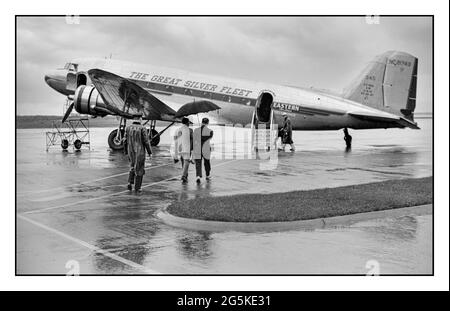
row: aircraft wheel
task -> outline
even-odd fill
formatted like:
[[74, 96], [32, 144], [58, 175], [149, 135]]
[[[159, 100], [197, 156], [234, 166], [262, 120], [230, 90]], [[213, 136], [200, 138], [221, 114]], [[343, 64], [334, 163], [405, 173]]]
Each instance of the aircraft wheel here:
[[[108, 143], [109, 147], [113, 150], [122, 150], [124, 147], [123, 139], [121, 139], [119, 142], [116, 138], [117, 132], [119, 130], [115, 129], [109, 134], [108, 139]], [[122, 131], [122, 136], [123, 138], [124, 132], [124, 131]]]
[[78, 139], [74, 141], [74, 147], [78, 150], [80, 150], [82, 146], [82, 144], [81, 140]]
[[61, 142], [61, 146], [63, 150], [67, 150], [67, 149], [69, 145], [69, 143], [67, 139], [62, 139]]
[[157, 131], [154, 129], [152, 129], [151, 131], [151, 135], [149, 132], [150, 137], [153, 137], [153, 139], [151, 139], [151, 146], [157, 146], [159, 144], [160, 140], [160, 136], [159, 136]]

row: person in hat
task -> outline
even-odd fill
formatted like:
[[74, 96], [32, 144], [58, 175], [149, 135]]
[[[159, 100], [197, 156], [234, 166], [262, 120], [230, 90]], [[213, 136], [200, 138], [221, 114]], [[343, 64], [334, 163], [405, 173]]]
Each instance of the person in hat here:
[[285, 113], [283, 113], [284, 124], [283, 125], [282, 129], [283, 133], [282, 140], [282, 149], [284, 152], [286, 144], [289, 144], [291, 147], [291, 151], [295, 151], [295, 147], [292, 138], [292, 127], [291, 122], [287, 114]]
[[131, 191], [134, 183], [136, 193], [140, 193], [143, 179], [145, 163], [146, 151], [150, 157], [152, 153], [147, 129], [142, 124], [142, 115], [136, 115], [133, 119], [133, 123], [125, 128], [125, 143], [124, 145], [127, 150], [130, 166], [127, 189]]
[[211, 150], [210, 141], [213, 136], [213, 131], [208, 128], [209, 120], [208, 118], [202, 118], [202, 125], [194, 130], [194, 135], [193, 158], [195, 160], [196, 172], [196, 182], [199, 183], [201, 182], [202, 174], [202, 161], [203, 159], [205, 170], [206, 176], [206, 180], [210, 180], [211, 178], [210, 174], [211, 170], [210, 158], [211, 154]]

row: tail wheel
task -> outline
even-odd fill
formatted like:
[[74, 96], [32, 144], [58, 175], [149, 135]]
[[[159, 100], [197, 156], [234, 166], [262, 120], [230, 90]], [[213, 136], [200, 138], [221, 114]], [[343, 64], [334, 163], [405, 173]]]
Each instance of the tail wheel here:
[[151, 138], [151, 146], [156, 146], [158, 145], [160, 141], [160, 137], [159, 133], [155, 129], [151, 129], [149, 134]]
[[61, 142], [61, 146], [63, 150], [67, 150], [67, 149], [69, 145], [69, 143], [67, 139], [62, 139]]
[[124, 132], [122, 129], [120, 137], [117, 137], [117, 133], [118, 129], [114, 129], [109, 135], [108, 138], [108, 143], [109, 147], [113, 150], [122, 150], [124, 147], [124, 142], [123, 138], [124, 136]]

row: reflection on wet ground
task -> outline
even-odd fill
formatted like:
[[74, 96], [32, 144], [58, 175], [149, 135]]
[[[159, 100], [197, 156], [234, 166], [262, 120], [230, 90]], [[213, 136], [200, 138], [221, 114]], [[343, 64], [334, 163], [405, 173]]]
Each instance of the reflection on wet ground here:
[[266, 193], [340, 186], [392, 179], [430, 176], [432, 172], [431, 135], [431, 120], [421, 120], [421, 131], [394, 130], [353, 131], [353, 149], [345, 150], [341, 132], [294, 132], [297, 152], [279, 153], [278, 164], [274, 170], [260, 170], [260, 161], [233, 157], [233, 152], [240, 144], [226, 150], [227, 158], [219, 158], [221, 147], [230, 145], [230, 139], [217, 129], [214, 142], [213, 180], [196, 185], [193, 179], [194, 169], [190, 170], [191, 180], [186, 186], [179, 182], [180, 167], [170, 159], [168, 135], [163, 136], [154, 158], [148, 161], [144, 184], [144, 194], [137, 196], [125, 190], [128, 166], [126, 156], [108, 150], [106, 140], [111, 129], [91, 128], [91, 150], [62, 152], [57, 148], [45, 152], [44, 130], [17, 130], [17, 270], [18, 274], [49, 273], [66, 274], [68, 260], [78, 260], [81, 273], [118, 274], [157, 272], [175, 274], [188, 274], [255, 273], [262, 274], [367, 273], [366, 263], [372, 259], [380, 263], [380, 273], [431, 273], [432, 261], [432, 215], [409, 216], [371, 220], [340, 227], [329, 227], [308, 231], [264, 232], [255, 233], [190, 231], [169, 227], [154, 216], [157, 211], [171, 202], [201, 197], [248, 193]]

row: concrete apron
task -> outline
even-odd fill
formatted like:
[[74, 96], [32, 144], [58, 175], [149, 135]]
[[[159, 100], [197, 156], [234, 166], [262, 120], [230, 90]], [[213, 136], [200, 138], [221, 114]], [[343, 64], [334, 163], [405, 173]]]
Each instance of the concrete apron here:
[[433, 210], [431, 203], [426, 205], [400, 208], [378, 211], [331, 217], [306, 220], [289, 221], [281, 222], [230, 222], [202, 220], [186, 218], [175, 216], [167, 212], [167, 206], [156, 212], [156, 216], [166, 224], [171, 226], [188, 230], [218, 232], [232, 231], [252, 233], [253, 232], [267, 232], [297, 230], [303, 230], [324, 229], [328, 227], [347, 226], [359, 222], [373, 219], [394, 218], [405, 216], [410, 216], [431, 215]]

